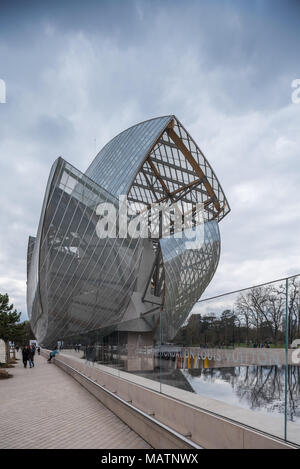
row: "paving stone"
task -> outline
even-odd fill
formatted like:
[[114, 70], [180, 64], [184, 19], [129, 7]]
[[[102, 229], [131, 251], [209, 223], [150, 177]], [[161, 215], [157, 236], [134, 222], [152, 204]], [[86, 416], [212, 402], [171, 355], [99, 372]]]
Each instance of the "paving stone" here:
[[18, 355], [19, 360], [17, 365], [9, 371], [14, 377], [0, 382], [0, 448], [44, 448], [85, 449], [89, 448], [100, 449], [126, 448], [143, 449], [150, 448], [149, 445], [108, 409], [71, 377], [52, 363], [48, 364], [46, 358], [36, 355], [35, 360], [35, 368], [23, 368], [20, 351]]

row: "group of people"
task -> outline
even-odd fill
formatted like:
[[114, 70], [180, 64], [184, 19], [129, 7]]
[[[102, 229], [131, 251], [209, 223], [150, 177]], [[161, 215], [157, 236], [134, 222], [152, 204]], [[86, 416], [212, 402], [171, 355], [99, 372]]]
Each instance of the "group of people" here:
[[[27, 362], [29, 362], [29, 367], [32, 368], [34, 367], [34, 358], [36, 350], [37, 350], [39, 356], [40, 354], [40, 348], [38, 345], [36, 348], [35, 344], [33, 344], [28, 346], [28, 345], [24, 346], [22, 350], [22, 361], [23, 359], [24, 368], [27, 368]], [[49, 355], [48, 362], [51, 362], [52, 358], [54, 358], [57, 353], [58, 355], [59, 351], [57, 347], [55, 347], [50, 353]], [[17, 346], [16, 349], [18, 351]]]
[[262, 343], [259, 344], [255, 343], [253, 344], [253, 348], [258, 348], [262, 349], [266, 348], [270, 348], [270, 347], [269, 343], [264, 344]]
[[[36, 346], [33, 344], [29, 346], [28, 345], [24, 346], [22, 350], [22, 356], [24, 368], [27, 368], [27, 362], [29, 362], [29, 367], [32, 368], [34, 367], [34, 357], [36, 350]], [[40, 347], [37, 347], [38, 354], [40, 354]]]

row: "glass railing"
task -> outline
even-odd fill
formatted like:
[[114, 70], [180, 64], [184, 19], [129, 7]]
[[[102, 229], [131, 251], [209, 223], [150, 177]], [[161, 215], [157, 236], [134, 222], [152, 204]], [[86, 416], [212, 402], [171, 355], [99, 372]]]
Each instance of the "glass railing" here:
[[[135, 324], [132, 320], [119, 325], [118, 330], [96, 331], [64, 340], [65, 352], [79, 356], [104, 370], [218, 415], [293, 443], [300, 444], [300, 348], [300, 299], [300, 276], [295, 276], [198, 301], [187, 319], [172, 337], [168, 336], [170, 328], [162, 321], [164, 312], [150, 314], [144, 317], [143, 323]], [[81, 353], [75, 352], [75, 344], [80, 344]]]

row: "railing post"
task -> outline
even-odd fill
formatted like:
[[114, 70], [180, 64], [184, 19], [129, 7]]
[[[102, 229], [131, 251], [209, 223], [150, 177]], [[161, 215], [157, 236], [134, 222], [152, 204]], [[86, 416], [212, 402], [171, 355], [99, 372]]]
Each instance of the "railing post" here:
[[288, 398], [287, 400], [288, 394], [288, 350], [289, 328], [288, 301], [288, 278], [286, 278], [286, 294], [285, 315], [285, 368], [285, 399], [284, 420], [284, 436], [285, 442], [287, 439], [287, 414]]

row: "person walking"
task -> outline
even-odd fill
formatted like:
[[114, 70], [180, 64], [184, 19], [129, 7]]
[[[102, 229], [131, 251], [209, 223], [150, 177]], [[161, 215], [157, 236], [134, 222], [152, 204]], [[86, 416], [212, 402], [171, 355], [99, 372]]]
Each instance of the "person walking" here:
[[27, 362], [29, 358], [29, 349], [27, 345], [24, 348], [23, 346], [22, 353], [22, 358], [24, 366], [25, 369], [27, 366]]
[[39, 345], [37, 349], [38, 355], [40, 355], [40, 347]]
[[29, 349], [28, 355], [29, 363], [29, 367], [32, 368], [34, 367], [34, 359], [35, 351], [35, 347], [31, 346]]

